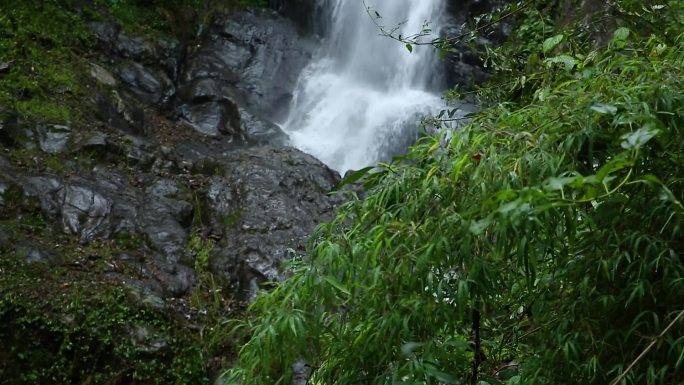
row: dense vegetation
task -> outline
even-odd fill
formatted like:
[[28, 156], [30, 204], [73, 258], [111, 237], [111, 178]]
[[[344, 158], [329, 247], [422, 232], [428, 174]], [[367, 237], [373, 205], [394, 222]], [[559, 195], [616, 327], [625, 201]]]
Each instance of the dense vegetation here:
[[473, 95], [484, 106], [462, 130], [422, 139], [407, 156], [372, 171], [363, 170], [347, 178], [349, 183], [362, 176], [368, 193], [364, 200], [353, 196], [331, 223], [319, 227], [312, 239], [309, 255], [292, 262], [292, 276], [252, 303], [250, 317], [236, 325], [246, 339], [235, 368], [225, 374], [230, 384], [290, 384], [295, 362], [306, 362], [312, 384], [684, 384], [684, 140], [684, 7], [680, 1], [637, 1], [607, 2], [592, 10], [558, 18], [563, 10], [583, 8], [575, 2], [538, 1], [522, 3], [510, 43], [489, 51], [488, 62], [495, 74], [491, 84]]

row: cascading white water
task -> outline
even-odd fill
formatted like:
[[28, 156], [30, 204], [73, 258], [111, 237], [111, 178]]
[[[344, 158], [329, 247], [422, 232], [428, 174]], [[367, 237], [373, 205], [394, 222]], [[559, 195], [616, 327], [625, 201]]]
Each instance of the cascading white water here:
[[[377, 163], [400, 153], [416, 138], [420, 115], [432, 114], [444, 106], [439, 96], [429, 91], [428, 82], [434, 74], [436, 54], [430, 46], [416, 46], [411, 54], [404, 45], [381, 36], [361, 0], [333, 0], [332, 5], [332, 22], [327, 40], [317, 56], [301, 75], [289, 116], [283, 127], [290, 136], [293, 145], [315, 156], [332, 168], [342, 173]], [[421, 31], [426, 21], [436, 30], [434, 23], [439, 19], [444, 7], [444, 0], [376, 0], [365, 3], [381, 15], [380, 24], [391, 27], [401, 24], [398, 34], [412, 34]], [[434, 37], [427, 36], [426, 41]]]

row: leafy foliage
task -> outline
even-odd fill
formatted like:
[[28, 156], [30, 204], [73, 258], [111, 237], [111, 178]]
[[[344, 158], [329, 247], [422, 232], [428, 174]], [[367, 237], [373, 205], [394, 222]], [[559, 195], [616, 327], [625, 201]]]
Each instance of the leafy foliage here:
[[0, 5], [0, 62], [9, 67], [6, 74], [0, 73], [0, 107], [12, 109], [27, 118], [37, 118], [50, 121], [65, 122], [74, 117], [74, 105], [80, 90], [78, 85], [80, 81], [78, 69], [84, 64], [77, 50], [87, 44], [89, 36], [82, 21], [76, 13], [64, 11], [64, 7], [72, 6], [70, 1], [29, 1], [7, 0]]
[[[647, 34], [627, 22], [615, 30], [606, 49], [588, 45], [582, 32], [545, 35], [513, 55], [507, 45], [489, 56], [504, 74], [477, 95], [486, 107], [462, 130], [421, 140], [407, 156], [366, 175], [367, 198], [354, 198], [340, 209], [334, 221], [319, 227], [313, 237], [309, 256], [292, 262], [293, 275], [251, 304], [251, 316], [236, 326], [247, 337], [236, 366], [225, 374], [229, 383], [264, 385], [291, 383], [293, 364], [302, 359], [309, 365], [312, 384], [607, 384], [624, 374], [621, 384], [671, 384], [684, 382], [684, 322], [681, 318], [662, 334], [684, 308], [684, 167], [684, 77], [684, 37], [679, 3], [671, 2], [658, 10], [667, 22], [660, 34]], [[640, 5], [622, 11], [642, 12]], [[536, 59], [525, 60], [534, 48]], [[640, 357], [651, 342], [654, 348]]]

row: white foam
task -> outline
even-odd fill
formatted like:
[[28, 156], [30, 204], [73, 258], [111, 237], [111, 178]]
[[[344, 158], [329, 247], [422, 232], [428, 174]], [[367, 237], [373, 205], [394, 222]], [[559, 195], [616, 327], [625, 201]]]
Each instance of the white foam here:
[[[445, 107], [437, 93], [429, 91], [429, 82], [434, 73], [437, 56], [431, 46], [415, 46], [411, 53], [401, 44], [379, 35], [379, 31], [367, 13], [361, 0], [337, 0], [328, 6], [333, 6], [330, 34], [314, 59], [300, 77], [288, 119], [281, 127], [290, 135], [293, 145], [315, 156], [332, 168], [342, 173], [350, 169], [358, 169], [386, 159], [405, 149], [407, 140], [415, 139], [421, 115], [431, 115]], [[378, 22], [390, 28], [402, 23], [399, 33], [406, 34], [419, 32], [426, 21], [437, 23], [444, 8], [444, 0], [375, 0], [366, 3], [383, 16]], [[424, 38], [425, 42], [437, 36], [433, 35]], [[437, 30], [438, 26], [431, 23], [432, 29]]]

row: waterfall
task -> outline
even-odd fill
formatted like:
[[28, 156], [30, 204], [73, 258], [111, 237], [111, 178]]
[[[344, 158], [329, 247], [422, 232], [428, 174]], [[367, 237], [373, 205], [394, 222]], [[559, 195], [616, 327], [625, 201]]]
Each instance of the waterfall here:
[[[381, 35], [361, 0], [323, 0], [331, 19], [326, 38], [311, 64], [301, 73], [288, 118], [282, 127], [289, 135], [294, 146], [317, 157], [332, 168], [342, 173], [348, 170], [361, 168], [403, 153], [417, 137], [421, 115], [430, 115], [443, 108], [443, 102], [438, 95], [430, 90], [430, 84], [435, 74], [437, 56], [431, 46], [414, 46], [412, 53], [402, 44]], [[398, 34], [412, 34], [421, 31], [426, 20], [434, 30], [444, 8], [444, 0], [369, 0], [365, 3], [381, 16], [376, 22], [390, 28], [399, 26]], [[423, 39], [428, 41], [436, 36], [428, 36]]]

